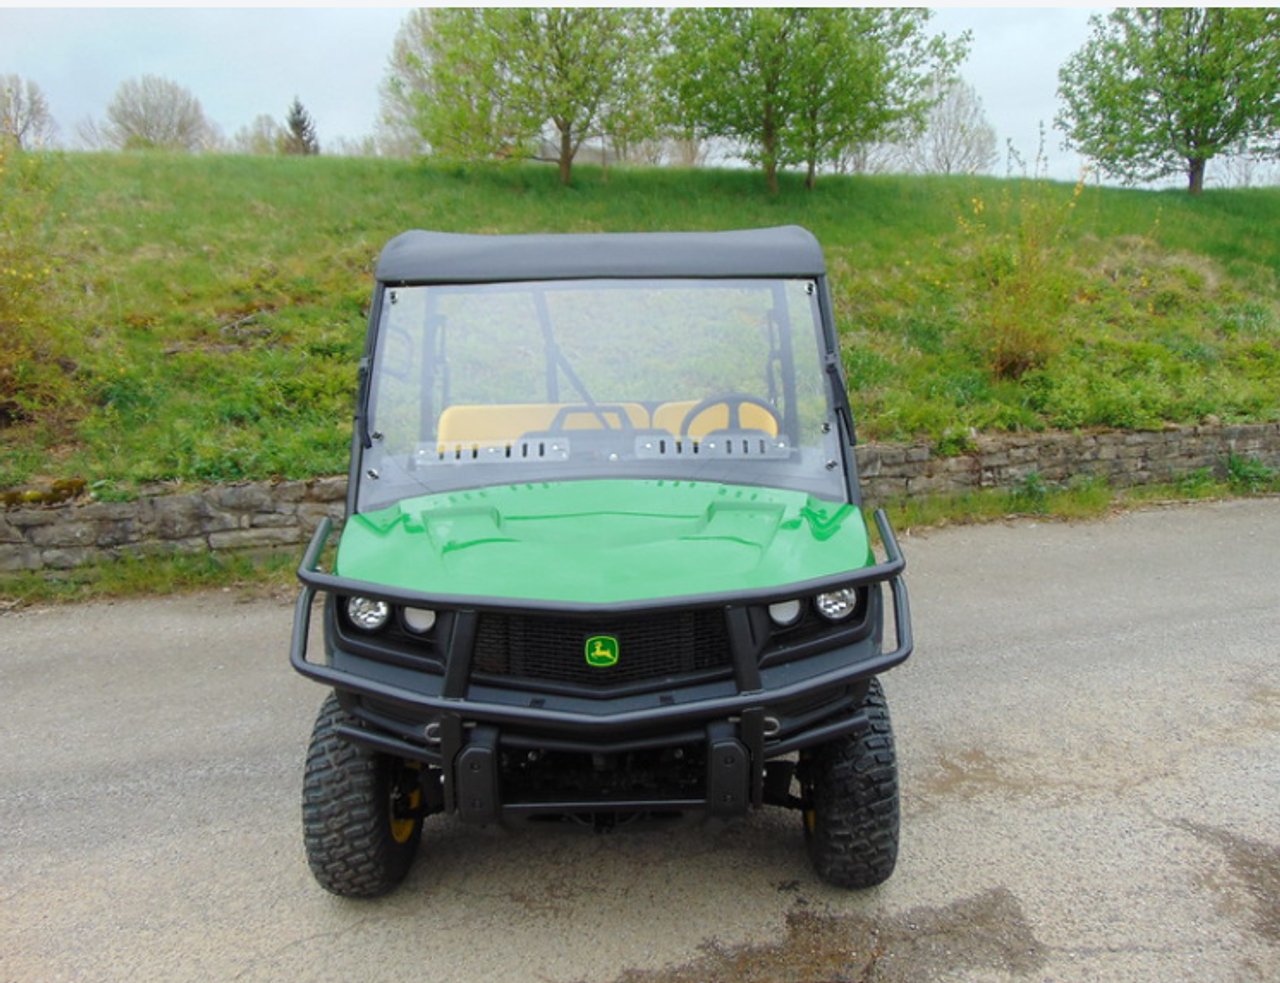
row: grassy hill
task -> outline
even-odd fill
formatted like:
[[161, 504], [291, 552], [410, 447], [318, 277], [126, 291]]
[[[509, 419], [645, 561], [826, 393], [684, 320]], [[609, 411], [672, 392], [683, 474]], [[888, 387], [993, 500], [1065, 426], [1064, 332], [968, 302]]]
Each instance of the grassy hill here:
[[790, 180], [771, 198], [752, 171], [578, 170], [577, 187], [562, 189], [550, 167], [459, 170], [391, 160], [79, 154], [46, 161], [53, 188], [37, 322], [50, 341], [40, 355], [69, 382], [56, 402], [0, 420], [0, 489], [43, 478], [84, 478], [106, 498], [151, 481], [201, 482], [341, 472], [345, 466], [354, 380], [374, 259], [385, 240], [406, 228], [491, 232], [717, 229], [795, 223], [813, 230], [826, 248], [853, 400], [863, 438], [926, 438], [959, 451], [970, 432], [1280, 419], [1280, 190], [1212, 191], [1197, 199], [1180, 192], [1140, 192], [1017, 179], [872, 177], [824, 178], [812, 193]]

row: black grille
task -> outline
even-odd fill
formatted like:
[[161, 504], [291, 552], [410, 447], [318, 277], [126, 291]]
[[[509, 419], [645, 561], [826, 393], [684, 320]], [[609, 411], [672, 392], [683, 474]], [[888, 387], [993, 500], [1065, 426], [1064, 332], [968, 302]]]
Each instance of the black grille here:
[[[479, 617], [472, 668], [475, 674], [588, 687], [597, 689], [665, 681], [669, 678], [731, 669], [731, 655], [723, 610], [711, 609], [618, 618], [579, 618], [548, 616], [483, 614]], [[617, 639], [618, 659], [613, 666], [597, 667], [586, 663], [587, 641], [599, 635]]]

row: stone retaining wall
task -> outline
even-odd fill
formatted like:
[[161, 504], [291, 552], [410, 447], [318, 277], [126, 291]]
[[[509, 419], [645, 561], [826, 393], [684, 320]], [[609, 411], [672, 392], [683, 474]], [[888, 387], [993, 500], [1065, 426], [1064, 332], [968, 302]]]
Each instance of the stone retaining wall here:
[[[202, 491], [148, 496], [126, 503], [80, 501], [54, 506], [11, 507], [0, 512], [0, 574], [39, 570], [60, 570], [117, 559], [123, 555], [233, 550], [302, 549], [324, 516], [342, 519], [346, 481], [344, 477], [307, 481], [216, 486]], [[902, 496], [956, 493], [985, 488], [1015, 488], [1034, 474], [1050, 485], [1081, 477], [1098, 477], [1115, 488], [1170, 481], [1205, 468], [1221, 473], [1230, 455], [1251, 459], [1280, 471], [1280, 424], [1182, 428], [1162, 431], [977, 437], [973, 451], [957, 457], [937, 457], [928, 445], [863, 444], [857, 451], [867, 502], [874, 504]]]
[[857, 450], [865, 497], [872, 503], [903, 496], [943, 494], [990, 488], [1011, 489], [1023, 485], [1033, 473], [1049, 485], [1064, 484], [1075, 478], [1099, 478], [1116, 488], [1169, 482], [1203, 469], [1212, 469], [1220, 478], [1231, 455], [1261, 462], [1268, 467], [1280, 471], [1280, 424], [1177, 428], [1155, 431], [978, 436], [972, 452], [956, 457], [936, 457], [927, 445], [862, 445]]
[[10, 508], [0, 513], [0, 574], [43, 569], [61, 570], [116, 559], [123, 555], [234, 550], [264, 550], [282, 547], [296, 548], [307, 542], [325, 515], [340, 521], [344, 513], [346, 477], [300, 482], [261, 483], [218, 486], [196, 492], [145, 496], [134, 502], [77, 502], [47, 507]]

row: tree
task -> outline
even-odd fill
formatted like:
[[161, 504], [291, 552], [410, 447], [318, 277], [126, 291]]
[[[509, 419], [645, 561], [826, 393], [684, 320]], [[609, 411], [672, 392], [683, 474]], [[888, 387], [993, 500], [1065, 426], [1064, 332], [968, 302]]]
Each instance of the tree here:
[[1227, 187], [1240, 188], [1263, 187], [1280, 183], [1280, 166], [1273, 161], [1266, 161], [1247, 154], [1238, 154], [1233, 151], [1223, 155], [1219, 167], [1215, 168], [1215, 173], [1220, 174], [1223, 185]]
[[934, 87], [939, 97], [927, 114], [923, 129], [899, 144], [899, 157], [905, 169], [917, 173], [952, 174], [976, 174], [990, 169], [998, 158], [996, 132], [987, 119], [973, 85], [957, 79]]
[[1070, 145], [1095, 160], [1104, 172], [1132, 183], [1184, 172], [1192, 195], [1202, 192], [1207, 162], [1225, 152], [1270, 156], [1280, 152], [1280, 12], [1273, 8], [1126, 8], [1091, 18], [1092, 37], [1061, 67], [1059, 93], [1064, 105], [1056, 121]]
[[232, 141], [232, 148], [239, 153], [265, 156], [279, 153], [284, 139], [284, 132], [278, 122], [270, 115], [262, 114], [254, 118], [251, 124], [237, 131]]
[[648, 10], [585, 8], [437, 8], [414, 12], [403, 25], [393, 51], [390, 76], [384, 86], [383, 118], [407, 120], [435, 154], [448, 158], [468, 160], [529, 156], [545, 130], [552, 133], [562, 183], [570, 183], [572, 162], [585, 139], [613, 130], [631, 140], [639, 138], [631, 113], [654, 42], [645, 33], [658, 18]]
[[57, 129], [44, 95], [38, 84], [29, 80], [25, 82], [16, 74], [0, 76], [0, 137], [14, 141], [19, 149], [30, 150], [47, 145], [53, 141]]
[[86, 137], [91, 130], [107, 146], [125, 150], [153, 149], [192, 152], [206, 148], [215, 138], [215, 133], [203, 114], [199, 101], [186, 89], [167, 79], [145, 74], [142, 78], [125, 80], [116, 91], [106, 109], [107, 123], [99, 128], [91, 124], [85, 129]]
[[421, 8], [412, 12], [399, 32], [393, 53], [392, 75], [383, 89], [394, 94], [395, 98], [383, 104], [384, 119], [403, 119], [402, 128], [415, 131], [423, 148], [443, 159], [469, 161], [509, 157], [520, 143], [530, 141], [542, 124], [523, 124], [512, 109], [510, 87], [498, 62], [502, 54], [499, 39], [490, 35], [482, 9], [472, 8]]
[[379, 141], [374, 135], [366, 135], [354, 138], [341, 136], [329, 141], [326, 145], [326, 154], [335, 156], [358, 157], [377, 157], [380, 153]]
[[898, 168], [901, 155], [898, 147], [891, 143], [880, 140], [867, 143], [854, 144], [846, 148], [833, 163], [835, 172], [839, 174], [885, 174], [892, 173]]
[[675, 102], [678, 118], [686, 128], [700, 138], [722, 136], [739, 142], [748, 161], [763, 166], [770, 191], [777, 191], [777, 169], [784, 161], [782, 137], [794, 99], [788, 63], [792, 49], [791, 39], [802, 11], [778, 9], [685, 8], [673, 12], [671, 24], [671, 50], [662, 67]]
[[288, 111], [285, 129], [282, 134], [281, 149], [284, 154], [306, 156], [319, 154], [320, 150], [314, 122], [296, 95]]
[[794, 65], [803, 77], [798, 150], [799, 162], [807, 166], [806, 187], [813, 188], [818, 164], [838, 164], [850, 146], [865, 146], [891, 138], [901, 132], [917, 130], [968, 50], [968, 34], [950, 43], [943, 36], [931, 37], [924, 32], [932, 13], [918, 8], [811, 10], [804, 54]]
[[407, 15], [396, 34], [386, 73], [380, 88], [380, 108], [378, 124], [378, 142], [383, 151], [395, 156], [408, 156], [428, 152], [430, 148], [423, 135], [421, 118], [425, 107], [431, 100], [430, 79], [431, 52], [434, 41], [434, 26], [435, 10], [431, 8], [416, 8]]
[[666, 115], [664, 100], [655, 71], [657, 55], [666, 27], [665, 15], [656, 9], [636, 8], [626, 12], [615, 37], [618, 50], [617, 75], [606, 93], [600, 113], [600, 134], [607, 147], [612, 146], [620, 160], [629, 161], [638, 156], [641, 146], [661, 136]]
[[875, 142], [906, 122], [921, 120], [930, 103], [927, 92], [931, 79], [949, 76], [967, 49], [967, 36], [955, 41], [925, 35], [928, 10], [894, 8], [681, 8], [672, 15], [671, 48], [662, 69], [675, 99], [677, 119], [700, 135], [736, 139], [748, 160], [763, 166], [770, 191], [776, 190], [779, 167], [806, 165], [808, 186], [812, 187], [818, 167], [838, 161], [852, 145]]

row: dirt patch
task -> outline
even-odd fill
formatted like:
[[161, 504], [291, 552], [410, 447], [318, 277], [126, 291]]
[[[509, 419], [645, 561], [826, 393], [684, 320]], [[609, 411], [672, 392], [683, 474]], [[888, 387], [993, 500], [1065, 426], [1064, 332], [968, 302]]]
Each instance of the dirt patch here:
[[1006, 889], [994, 889], [941, 908], [920, 907], [898, 915], [831, 915], [798, 908], [788, 916], [786, 939], [764, 946], [723, 947], [716, 943], [705, 945], [705, 955], [683, 966], [657, 971], [626, 971], [616, 983], [823, 983], [912, 983], [937, 978], [940, 966], [953, 973], [988, 971], [1028, 974], [1045, 965], [1046, 949], [1035, 937], [1016, 898]]

